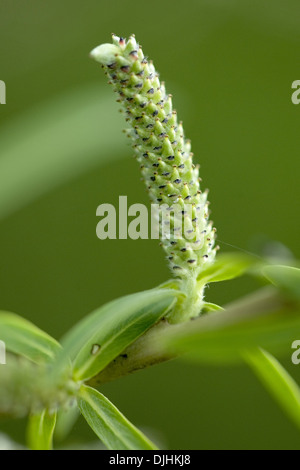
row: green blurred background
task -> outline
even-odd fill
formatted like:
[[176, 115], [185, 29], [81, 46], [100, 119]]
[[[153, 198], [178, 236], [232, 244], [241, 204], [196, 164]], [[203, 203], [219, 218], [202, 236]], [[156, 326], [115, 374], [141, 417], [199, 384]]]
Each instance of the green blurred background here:
[[[119, 195], [127, 195], [129, 204], [148, 201], [137, 166], [122, 130], [124, 126], [101, 68], [88, 58], [88, 52], [101, 42], [110, 42], [110, 32], [126, 37], [132, 32], [153, 60], [174, 99], [174, 104], [184, 124], [186, 135], [191, 139], [196, 162], [200, 162], [204, 188], [209, 187], [212, 213], [223, 252], [229, 249], [225, 243], [261, 254], [268, 241], [276, 241], [278, 250], [285, 246], [299, 258], [299, 140], [300, 108], [291, 103], [291, 83], [300, 78], [299, 61], [300, 39], [300, 5], [298, 0], [241, 0], [137, 1], [55, 0], [44, 2], [33, 0], [0, 0], [0, 77], [7, 85], [7, 104], [0, 107], [0, 308], [19, 313], [58, 338], [75, 322], [100, 305], [116, 297], [154, 287], [170, 276], [157, 241], [141, 240], [100, 241], [96, 237], [96, 207], [103, 202], [117, 204]], [[177, 449], [300, 449], [299, 432], [282, 413], [246, 367], [200, 367], [174, 360], [107, 385], [102, 390], [133, 422], [158, 438], [166, 448]], [[206, 292], [210, 302], [225, 303], [255, 289], [259, 285], [249, 277], [212, 287]], [[80, 420], [74, 428], [72, 439], [82, 443], [95, 437]], [[21, 442], [24, 423], [2, 421], [0, 429], [10, 433]], [[288, 350], [284, 363], [299, 382], [300, 369], [291, 365]]]

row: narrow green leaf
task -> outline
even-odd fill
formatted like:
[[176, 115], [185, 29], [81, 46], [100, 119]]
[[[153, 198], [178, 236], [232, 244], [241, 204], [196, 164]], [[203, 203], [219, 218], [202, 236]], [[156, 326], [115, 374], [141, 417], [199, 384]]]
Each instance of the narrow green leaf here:
[[214, 264], [210, 265], [200, 273], [197, 279], [201, 284], [204, 284], [214, 282], [218, 282], [232, 279], [240, 276], [248, 270], [260, 262], [256, 257], [249, 255], [241, 253], [227, 253], [218, 255]]
[[245, 360], [266, 388], [295, 424], [300, 428], [300, 388], [294, 380], [279, 362], [269, 353], [261, 349], [257, 349], [245, 352], [243, 356]]
[[131, 423], [120, 412], [109, 400], [96, 390], [90, 387], [82, 386], [80, 392], [80, 398], [79, 405], [81, 412], [92, 429], [105, 445], [108, 449], [115, 450], [153, 450], [158, 448], [147, 438]]
[[97, 84], [91, 84], [68, 92], [29, 110], [16, 119], [0, 128], [1, 153], [0, 164], [0, 219], [21, 208], [46, 192], [96, 166], [121, 158], [124, 154], [124, 139], [121, 132], [117, 131], [116, 127], [123, 128], [116, 112], [115, 106]]
[[75, 424], [80, 414], [78, 407], [76, 402], [73, 407], [63, 408], [59, 409], [57, 415], [57, 420], [55, 430], [55, 440], [62, 441], [68, 436]]
[[74, 362], [74, 378], [78, 380], [86, 380], [96, 375], [128, 346], [164, 316], [169, 310], [180, 293], [171, 289], [154, 289], [147, 291], [130, 295], [110, 302], [86, 317], [70, 331], [62, 341], [64, 349], [58, 362], [63, 364], [66, 358], [70, 357]]
[[208, 302], [204, 302], [203, 306], [203, 310], [209, 312], [220, 311], [224, 311], [224, 308], [216, 304]]
[[296, 305], [285, 305], [275, 290], [271, 288], [262, 293], [247, 297], [243, 301], [237, 302], [225, 311], [215, 311], [183, 326], [179, 329], [170, 330], [160, 340], [164, 348], [171, 353], [180, 354], [188, 353], [182, 357], [188, 360], [211, 363], [210, 362], [241, 362], [240, 351], [257, 347], [264, 347], [280, 353], [288, 351], [295, 337], [300, 336], [300, 308]]
[[300, 269], [293, 267], [281, 265], [271, 265], [263, 268], [262, 271], [263, 275], [272, 283], [276, 286], [284, 291], [289, 296], [300, 301]]
[[32, 450], [52, 450], [53, 444], [53, 435], [55, 427], [56, 421], [56, 412], [51, 413], [47, 410], [43, 410], [41, 413], [30, 416], [27, 431], [27, 439], [28, 447]]
[[0, 339], [5, 342], [7, 350], [19, 355], [23, 356], [32, 361], [38, 363], [49, 361], [54, 359], [61, 349], [59, 344], [57, 341], [27, 320], [13, 313], [2, 311], [0, 311]]

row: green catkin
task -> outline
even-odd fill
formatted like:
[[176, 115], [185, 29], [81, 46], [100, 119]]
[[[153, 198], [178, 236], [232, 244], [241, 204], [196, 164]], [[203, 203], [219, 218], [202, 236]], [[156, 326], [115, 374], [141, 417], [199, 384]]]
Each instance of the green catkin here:
[[[103, 44], [92, 50], [91, 57], [102, 64], [109, 81], [118, 95], [117, 101], [122, 104], [129, 127], [125, 131], [132, 140], [135, 153], [140, 166], [142, 177], [145, 183], [152, 203], [169, 209], [169, 218], [160, 223], [159, 229], [162, 245], [166, 253], [168, 262], [174, 274], [182, 279], [183, 288], [188, 292], [191, 299], [188, 313], [183, 314], [175, 321], [182, 321], [186, 316], [191, 317], [199, 314], [203, 297], [203, 288], [199, 291], [196, 280], [200, 272], [209, 264], [213, 263], [218, 246], [214, 248], [215, 230], [209, 220], [207, 192], [200, 192], [199, 166], [193, 164], [190, 141], [185, 139], [182, 124], [177, 118], [177, 114], [172, 105], [172, 96], [166, 93], [164, 83], [160, 81], [152, 62], [145, 57], [133, 34], [128, 40], [112, 35], [112, 44]], [[171, 234], [167, 237], [162, 237], [164, 228], [162, 224], [169, 224]], [[178, 210], [182, 219], [178, 226]], [[177, 236], [178, 227], [181, 228], [181, 237]], [[172, 210], [175, 206], [177, 210], [177, 217]]]
[[61, 382], [57, 383], [52, 380], [51, 369], [43, 364], [35, 364], [21, 356], [16, 356], [12, 354], [8, 354], [6, 366], [0, 367], [0, 416], [12, 416], [17, 418], [21, 418], [31, 413], [39, 413], [45, 408], [52, 412], [56, 411], [59, 408], [68, 409], [74, 401], [78, 387], [79, 386], [68, 377], [63, 377]]

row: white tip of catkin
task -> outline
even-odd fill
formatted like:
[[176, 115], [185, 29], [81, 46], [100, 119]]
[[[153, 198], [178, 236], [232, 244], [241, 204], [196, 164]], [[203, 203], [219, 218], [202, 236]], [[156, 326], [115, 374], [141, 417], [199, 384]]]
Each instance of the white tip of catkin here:
[[89, 54], [91, 58], [104, 65], [109, 65], [115, 62], [115, 58], [118, 53], [120, 52], [118, 47], [115, 45], [107, 43], [108, 44], [103, 44], [93, 49]]

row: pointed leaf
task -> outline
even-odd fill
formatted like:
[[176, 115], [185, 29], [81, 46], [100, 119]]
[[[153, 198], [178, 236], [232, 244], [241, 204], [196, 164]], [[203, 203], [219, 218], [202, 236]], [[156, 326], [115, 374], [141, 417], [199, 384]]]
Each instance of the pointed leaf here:
[[244, 352], [243, 356], [245, 360], [266, 388], [278, 403], [297, 426], [300, 427], [300, 390], [299, 386], [279, 362], [269, 353], [261, 349], [254, 349], [256, 350]]
[[75, 424], [80, 414], [78, 407], [76, 402], [74, 406], [66, 408], [67, 409], [62, 408], [58, 410], [57, 416], [57, 420], [55, 430], [55, 440], [62, 441], [68, 436]]
[[216, 304], [208, 302], [204, 302], [203, 306], [203, 310], [207, 312], [222, 311], [224, 311], [224, 308]]
[[90, 387], [82, 386], [80, 392], [80, 398], [79, 405], [81, 412], [92, 429], [105, 445], [108, 449], [115, 450], [153, 450], [158, 448], [149, 440], [132, 424], [120, 412], [109, 400], [96, 390]]
[[53, 360], [60, 350], [61, 348], [58, 342], [40, 329], [27, 320], [13, 313], [2, 311], [0, 311], [0, 338], [5, 343], [7, 350], [19, 355], [21, 355], [34, 362], [39, 363], [51, 360]]
[[110, 97], [103, 94], [99, 85], [88, 85], [71, 91], [29, 110], [8, 124], [1, 126], [0, 133], [1, 148], [0, 169], [0, 219], [21, 208], [46, 192], [65, 182], [98, 165], [121, 158], [124, 154], [124, 136], [115, 128], [122, 126]]
[[276, 286], [281, 289], [291, 297], [300, 301], [300, 269], [293, 267], [281, 265], [271, 265], [263, 268], [262, 272], [268, 280]]
[[27, 437], [28, 447], [32, 450], [52, 450], [53, 442], [53, 435], [55, 427], [56, 421], [56, 413], [51, 413], [47, 410], [43, 410], [41, 413], [30, 416], [27, 431]]
[[258, 264], [259, 260], [252, 256], [246, 254], [238, 253], [227, 253], [223, 254], [220, 254], [212, 265], [209, 266], [200, 273], [197, 279], [201, 284], [204, 284], [212, 282], [218, 282], [232, 279], [240, 276], [252, 267]]
[[70, 331], [62, 341], [64, 350], [58, 362], [63, 364], [67, 356], [74, 361], [74, 378], [78, 380], [85, 380], [99, 373], [103, 368], [123, 351], [128, 346], [164, 316], [172, 306], [180, 292], [170, 289], [155, 289], [130, 295], [113, 301], [103, 306], [85, 318]]

